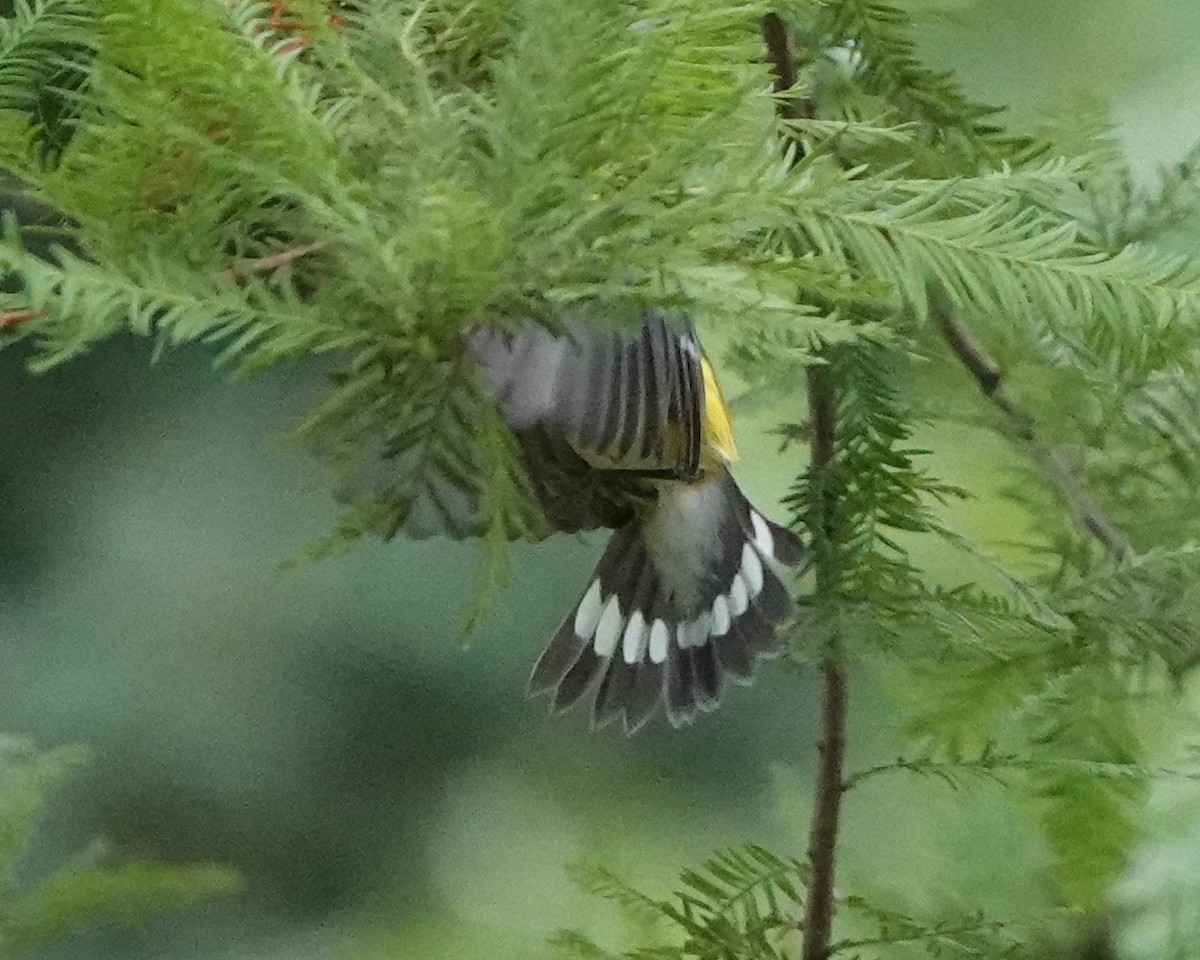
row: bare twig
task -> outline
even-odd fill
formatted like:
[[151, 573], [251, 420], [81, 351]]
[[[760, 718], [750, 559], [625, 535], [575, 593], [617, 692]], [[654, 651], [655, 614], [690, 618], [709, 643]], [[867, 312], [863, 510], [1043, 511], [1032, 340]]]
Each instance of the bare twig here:
[[41, 311], [31, 308], [23, 308], [8, 311], [0, 312], [0, 329], [5, 328], [14, 327], [36, 317]]
[[773, 89], [779, 98], [777, 102], [778, 112], [783, 119], [801, 119], [811, 117], [811, 104], [804, 98], [800, 97], [795, 89], [798, 79], [797, 64], [792, 33], [782, 18], [773, 11], [762, 16], [761, 29], [774, 75]]
[[218, 282], [225, 281], [241, 282], [253, 274], [264, 273], [285, 266], [318, 250], [321, 245], [313, 243], [286, 249], [277, 253], [265, 256], [214, 275], [214, 280]]
[[[846, 677], [841, 665], [837, 634], [829, 634], [821, 661], [823, 685], [817, 779], [807, 852], [811, 871], [803, 924], [802, 960], [826, 960], [830, 956], [835, 902], [834, 886], [838, 832], [844, 783], [847, 715]], [[813, 479], [811, 511], [815, 537], [819, 538], [815, 552], [817, 600], [836, 587], [837, 575], [833, 554], [835, 504], [829, 480], [834, 464], [836, 437], [836, 397], [829, 366], [823, 363], [809, 367], [806, 372], [811, 441], [810, 473]]]
[[[846, 678], [840, 663], [837, 636], [830, 634], [821, 661], [823, 688], [816, 791], [807, 852], [811, 873], [807, 889], [803, 923], [802, 960], [827, 960], [831, 953], [836, 852], [845, 760], [847, 712]], [[836, 437], [836, 393], [824, 349], [817, 349], [817, 362], [806, 370], [811, 457], [810, 472], [812, 477], [811, 528], [816, 542], [816, 571], [818, 600], [836, 586], [837, 573], [830, 548], [834, 535], [832, 488], [830, 479], [835, 457]], [[781, 120], [793, 120], [813, 116], [813, 103], [795, 90], [799, 72], [791, 31], [780, 16], [769, 12], [761, 21], [762, 35], [773, 70], [777, 109]], [[803, 156], [803, 144], [793, 136], [793, 160]]]
[[838, 833], [843, 785], [842, 779], [846, 746], [847, 700], [845, 674], [836, 657], [836, 650], [830, 650], [822, 664], [823, 684], [821, 737], [818, 743], [819, 771], [807, 852], [812, 873], [807, 892], [803, 931], [802, 960], [827, 960], [830, 954], [835, 900], [834, 884]]
[[1118, 561], [1132, 554], [1132, 547], [1126, 535], [1078, 479], [1071, 465], [1062, 452], [1042, 442], [1037, 436], [1032, 419], [1013, 400], [1006, 389], [1003, 375], [997, 363], [961, 321], [945, 291], [935, 285], [931, 288], [930, 305], [936, 322], [951, 350], [975, 380], [981, 391], [1004, 417], [1012, 434], [1028, 448], [1041, 467], [1046, 478], [1070, 513], [1074, 523], [1082, 532], [1098, 541], [1109, 556]]

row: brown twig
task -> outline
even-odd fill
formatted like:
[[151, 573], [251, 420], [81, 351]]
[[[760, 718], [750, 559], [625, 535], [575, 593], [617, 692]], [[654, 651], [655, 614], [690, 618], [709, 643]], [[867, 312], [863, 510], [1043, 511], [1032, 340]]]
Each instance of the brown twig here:
[[0, 328], [16, 327], [18, 325], [36, 317], [41, 311], [31, 308], [22, 308], [8, 311], [0, 312]]
[[762, 17], [761, 30], [768, 53], [768, 57], [773, 69], [773, 87], [776, 94], [788, 94], [780, 111], [794, 117], [796, 100], [792, 95], [798, 79], [797, 65], [792, 34], [782, 17], [772, 11]]
[[1078, 480], [1069, 462], [1062, 452], [1044, 443], [1037, 437], [1032, 418], [1015, 403], [1007, 391], [1003, 375], [997, 363], [960, 320], [948, 296], [940, 286], [933, 286], [930, 296], [930, 306], [941, 333], [955, 355], [975, 380], [981, 391], [1004, 417], [1013, 436], [1027, 446], [1041, 467], [1046, 478], [1070, 513], [1075, 524], [1082, 532], [1098, 541], [1109, 556], [1118, 561], [1132, 554], [1132, 547], [1126, 535], [1086, 488]]
[[[844, 784], [847, 714], [846, 676], [840, 662], [837, 637], [830, 634], [821, 661], [823, 688], [816, 791], [807, 852], [810, 870], [802, 929], [801, 960], [826, 960], [830, 956], [835, 900], [834, 882], [839, 821]], [[836, 585], [837, 574], [830, 548], [834, 535], [834, 504], [830, 480], [836, 452], [836, 392], [824, 349], [817, 349], [817, 362], [806, 370], [811, 457], [810, 472], [813, 480], [810, 509], [812, 534], [816, 542], [815, 556], [818, 600]], [[778, 115], [785, 121], [813, 116], [813, 102], [797, 92], [798, 68], [791, 31], [780, 16], [770, 12], [761, 19], [761, 31], [773, 71]], [[793, 159], [798, 161], [803, 154], [803, 144], [792, 136]]]
[[242, 266], [232, 268], [214, 275], [214, 280], [218, 282], [225, 281], [241, 282], [251, 275], [266, 272], [285, 266], [314, 252], [320, 248], [320, 244], [314, 243], [290, 248], [252, 261]]
[[[830, 956], [835, 902], [836, 853], [844, 780], [848, 703], [845, 672], [841, 664], [836, 632], [829, 634], [820, 664], [823, 683], [816, 786], [807, 852], [810, 869], [803, 925], [801, 960], [826, 960]], [[806, 373], [811, 439], [810, 473], [814, 481], [810, 508], [819, 541], [816, 556], [816, 587], [818, 600], [836, 586], [837, 576], [831, 547], [834, 535], [833, 511], [836, 507], [829, 485], [835, 457], [836, 431], [836, 398], [829, 366], [822, 364], [809, 367]]]

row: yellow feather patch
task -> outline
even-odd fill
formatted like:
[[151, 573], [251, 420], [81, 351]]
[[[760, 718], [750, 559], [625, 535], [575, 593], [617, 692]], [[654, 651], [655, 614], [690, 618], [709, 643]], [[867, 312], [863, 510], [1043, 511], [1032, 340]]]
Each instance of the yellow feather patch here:
[[714, 372], [707, 358], [701, 355], [701, 362], [705, 392], [705, 409], [704, 414], [705, 446], [727, 463], [737, 462], [738, 456], [733, 436], [733, 431], [730, 413], [716, 380]]

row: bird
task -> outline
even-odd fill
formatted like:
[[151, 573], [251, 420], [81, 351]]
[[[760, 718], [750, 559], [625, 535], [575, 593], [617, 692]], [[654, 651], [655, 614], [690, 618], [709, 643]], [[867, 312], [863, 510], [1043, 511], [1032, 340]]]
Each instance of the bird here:
[[564, 711], [591, 695], [591, 723], [599, 728], [619, 718], [627, 734], [642, 729], [661, 705], [671, 725], [680, 726], [718, 705], [726, 681], [749, 682], [756, 660], [775, 652], [777, 628], [793, 611], [793, 601], [775, 568], [799, 566], [806, 553], [799, 533], [772, 521], [750, 502], [730, 471], [737, 458], [730, 412], [688, 313], [644, 307], [639, 328], [626, 333], [573, 318], [552, 330], [532, 320], [512, 331], [476, 328], [466, 337], [466, 352], [478, 367], [481, 390], [515, 436], [531, 486], [551, 528], [562, 533], [608, 528], [614, 532], [578, 601], [563, 620], [535, 664], [529, 682], [530, 695], [549, 695], [553, 712]]

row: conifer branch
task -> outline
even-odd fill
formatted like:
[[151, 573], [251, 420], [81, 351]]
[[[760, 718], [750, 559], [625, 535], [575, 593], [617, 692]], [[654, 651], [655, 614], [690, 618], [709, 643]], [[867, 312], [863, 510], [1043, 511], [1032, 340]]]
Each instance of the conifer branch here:
[[856, 788], [866, 780], [893, 773], [908, 773], [942, 781], [949, 787], [957, 789], [969, 778], [988, 780], [1003, 784], [1013, 776], [1030, 773], [1076, 775], [1107, 781], [1147, 782], [1152, 781], [1200, 781], [1200, 772], [1183, 769], [1126, 762], [1099, 761], [1066, 757], [1035, 757], [986, 749], [977, 756], [941, 761], [928, 758], [903, 758], [859, 770], [845, 779], [846, 790]]
[[931, 955], [937, 955], [939, 948], [955, 951], [967, 956], [986, 956], [998, 948], [1005, 952], [993, 955], [1013, 955], [1024, 944], [1013, 936], [1007, 924], [978, 914], [958, 923], [937, 924], [925, 927], [910, 921], [898, 933], [890, 929], [882, 936], [840, 940], [832, 945], [830, 954], [847, 954], [860, 957], [859, 951], [875, 947], [893, 948], [907, 945], [924, 946]]
[[1082, 532], [1098, 541], [1112, 560], [1124, 560], [1132, 554], [1132, 547], [1126, 535], [1078, 479], [1069, 463], [1060, 451], [1042, 442], [1036, 434], [1032, 418], [1015, 403], [1006, 389], [1003, 375], [997, 363], [959, 318], [946, 294], [937, 285], [931, 288], [930, 305], [939, 329], [953, 353], [975, 380], [983, 394], [1004, 417], [1013, 435], [1027, 446], [1041, 467], [1047, 480], [1067, 508], [1075, 524]]
[[[816, 793], [811, 821], [807, 854], [811, 872], [804, 904], [802, 960], [827, 960], [831, 952], [836, 854], [846, 748], [847, 692], [836, 633], [829, 634], [821, 662], [823, 685]], [[816, 361], [806, 371], [811, 458], [813, 533], [818, 542], [815, 556], [818, 600], [829, 595], [836, 585], [837, 574], [831, 549], [834, 536], [834, 504], [830, 480], [836, 453], [836, 393], [825, 349], [817, 348]], [[768, 13], [761, 20], [762, 35], [773, 71], [778, 115], [784, 121], [802, 119], [812, 115], [811, 101], [797, 94], [798, 64], [791, 30], [778, 14]], [[793, 156], [798, 159], [804, 146], [793, 136]]]
[[[215, 283], [231, 282], [236, 283], [242, 282], [252, 275], [269, 272], [287, 265], [312, 253], [320, 248], [320, 244], [308, 244], [287, 249], [214, 274], [212, 278]], [[35, 308], [20, 308], [0, 312], [0, 329], [15, 327], [38, 316], [42, 312]]]

